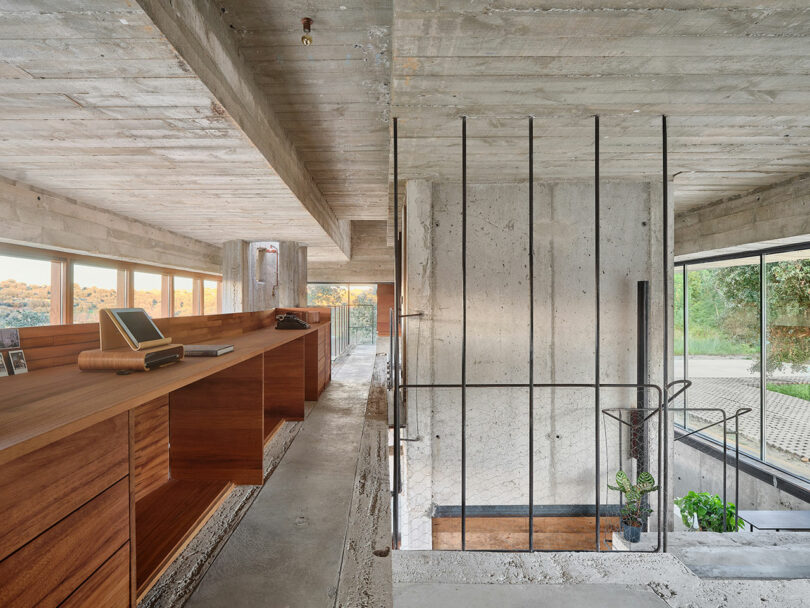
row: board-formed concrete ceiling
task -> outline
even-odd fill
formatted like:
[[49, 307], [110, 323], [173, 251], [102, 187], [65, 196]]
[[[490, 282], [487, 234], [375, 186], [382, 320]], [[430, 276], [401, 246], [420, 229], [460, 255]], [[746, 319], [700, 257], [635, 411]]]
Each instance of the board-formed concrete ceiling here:
[[[326, 0], [315, 2], [288, 0], [220, 0], [218, 4], [237, 41], [240, 55], [244, 58], [325, 198], [341, 220], [385, 220], [387, 216], [389, 136], [390, 32], [392, 16], [392, 0]], [[304, 46], [301, 41], [303, 17], [312, 18], [312, 46]]]
[[670, 178], [674, 179], [677, 212], [810, 171], [810, 10], [806, 1], [788, 0], [771, 2], [670, 0], [637, 1], [553, 0], [414, 0], [394, 4], [392, 114], [399, 117], [400, 178], [461, 179], [460, 115], [468, 115], [468, 179], [483, 182], [527, 178], [527, 115], [535, 115], [535, 179], [586, 179], [593, 174], [593, 114], [600, 114], [602, 178], [661, 179], [660, 114], [668, 114]]
[[[299, 241], [318, 248], [336, 259], [346, 259], [342, 251], [338, 219], [321, 203], [322, 218], [311, 212], [313, 200], [302, 201], [240, 128], [136, 2], [124, 0], [87, 1], [82, 0], [0, 2], [0, 175], [17, 180], [192, 237], [216, 244], [230, 239]], [[295, 152], [285, 151], [293, 161]]]

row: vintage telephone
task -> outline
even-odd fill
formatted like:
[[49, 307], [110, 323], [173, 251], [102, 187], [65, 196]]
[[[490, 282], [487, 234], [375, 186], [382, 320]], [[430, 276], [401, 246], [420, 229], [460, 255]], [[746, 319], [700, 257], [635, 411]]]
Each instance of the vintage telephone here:
[[310, 328], [310, 324], [304, 321], [294, 314], [290, 313], [286, 313], [276, 316], [277, 322], [276, 329], [306, 329]]

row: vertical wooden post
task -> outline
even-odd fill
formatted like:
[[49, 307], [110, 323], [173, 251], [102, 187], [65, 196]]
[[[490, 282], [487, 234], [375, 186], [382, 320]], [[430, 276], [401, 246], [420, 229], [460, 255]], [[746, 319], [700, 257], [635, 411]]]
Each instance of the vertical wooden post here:
[[162, 275], [161, 280], [161, 317], [167, 318], [172, 316], [174, 307], [173, 300], [173, 290], [172, 275]]
[[51, 261], [51, 294], [49, 323], [52, 325], [57, 325], [62, 323], [63, 317], [64, 301], [63, 303], [64, 261]]
[[70, 259], [64, 263], [64, 277], [62, 295], [62, 319], [64, 324], [73, 324], [73, 295], [74, 289], [73, 268], [74, 264]]
[[203, 297], [203, 280], [199, 277], [193, 278], [192, 299], [192, 315], [202, 315], [204, 310]]

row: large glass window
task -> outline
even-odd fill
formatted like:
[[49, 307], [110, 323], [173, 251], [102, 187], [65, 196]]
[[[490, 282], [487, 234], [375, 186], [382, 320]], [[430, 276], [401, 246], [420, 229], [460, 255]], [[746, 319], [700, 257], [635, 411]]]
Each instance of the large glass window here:
[[369, 285], [351, 285], [349, 307], [350, 317], [349, 322], [350, 342], [356, 344], [373, 344], [376, 340], [376, 319], [377, 305], [376, 284]]
[[[752, 408], [751, 412], [740, 417], [740, 448], [759, 457], [760, 451], [759, 411], [760, 407], [759, 349], [760, 337], [759, 306], [759, 257], [687, 266], [688, 320], [688, 377], [693, 383], [688, 396], [689, 408], [720, 409], [728, 416], [733, 416], [739, 408]], [[722, 413], [713, 411], [690, 411], [686, 424], [691, 428], [698, 428], [722, 419]], [[723, 435], [722, 424], [706, 430], [708, 434], [722, 441]]]
[[349, 304], [348, 297], [348, 285], [342, 284], [316, 283], [312, 283], [307, 285], [307, 302], [309, 306], [340, 306]]
[[[750, 412], [740, 417], [740, 446], [742, 450], [788, 472], [810, 480], [810, 250], [756, 254], [709, 262], [687, 262], [676, 269], [674, 294], [675, 376], [688, 378], [694, 384], [685, 397], [690, 412], [686, 420], [676, 414], [676, 422], [691, 429], [699, 429], [722, 418], [719, 413], [692, 410], [702, 408], [721, 409], [730, 418], [741, 408], [750, 408]], [[703, 434], [722, 441], [722, 425], [703, 430]], [[728, 426], [728, 443], [734, 445], [734, 421]]]
[[118, 270], [108, 267], [79, 264], [73, 264], [73, 323], [86, 323], [99, 322], [99, 308], [114, 308], [120, 305], [118, 298]]
[[193, 279], [188, 277], [175, 276], [173, 286], [174, 301], [173, 316], [177, 317], [184, 316], [190, 316], [194, 314], [193, 295]]
[[[46, 325], [60, 322], [60, 301], [58, 293], [59, 285], [52, 289], [52, 261], [6, 256], [0, 256], [0, 328], [10, 328]], [[52, 320], [52, 306], [54, 315]]]
[[142, 308], [153, 318], [158, 318], [162, 316], [161, 312], [162, 292], [162, 275], [159, 274], [135, 271], [133, 274], [134, 296], [134, 306], [137, 308]]
[[767, 327], [765, 413], [765, 459], [805, 478], [810, 478], [810, 361], [810, 250], [765, 256], [767, 306], [766, 311]]

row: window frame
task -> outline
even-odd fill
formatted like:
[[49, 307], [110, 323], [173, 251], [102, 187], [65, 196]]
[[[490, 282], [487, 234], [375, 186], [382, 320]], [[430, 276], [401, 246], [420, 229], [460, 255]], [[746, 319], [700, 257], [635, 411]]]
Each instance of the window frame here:
[[[52, 299], [49, 325], [63, 325], [74, 324], [73, 315], [73, 277], [75, 264], [114, 268], [117, 272], [118, 307], [134, 307], [134, 272], [142, 272], [161, 275], [162, 279], [161, 305], [164, 309], [162, 317], [174, 316], [174, 297], [173, 290], [174, 276], [192, 279], [195, 292], [193, 315], [204, 315], [202, 288], [204, 281], [213, 281], [217, 283], [217, 308], [215, 314], [221, 314], [222, 290], [222, 276], [218, 274], [208, 273], [109, 258], [8, 243], [0, 243], [0, 255], [51, 262], [51, 283]], [[55, 305], [57, 300], [59, 304], [58, 312]], [[53, 322], [58, 316], [59, 322]]]
[[[689, 267], [718, 262], [758, 258], [759, 270], [759, 359], [760, 400], [759, 405], [759, 455], [747, 453], [747, 457], [788, 477], [806, 483], [810, 482], [810, 478], [784, 468], [772, 460], [768, 459], [767, 438], [767, 341], [768, 329], [767, 314], [768, 302], [767, 269], [768, 257], [777, 254], [806, 251], [810, 250], [810, 242], [801, 242], [787, 245], [743, 250], [733, 253], [710, 256], [697, 256], [674, 261], [673, 271], [680, 269], [682, 274], [684, 303], [682, 308], [683, 312], [684, 349], [684, 378], [689, 379], [688, 363], [689, 353], [689, 284], [688, 279]], [[722, 450], [723, 442], [705, 433], [696, 433], [697, 436]], [[674, 425], [681, 430], [690, 430], [686, 424], [675, 419]], [[689, 390], [683, 394], [684, 407], [689, 407]], [[674, 314], [676, 290], [673, 289], [673, 298], [671, 303]], [[674, 336], [675, 322], [674, 315], [672, 329]], [[757, 414], [753, 410], [750, 415]]]

